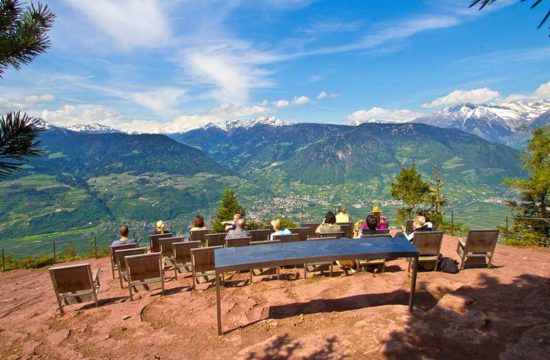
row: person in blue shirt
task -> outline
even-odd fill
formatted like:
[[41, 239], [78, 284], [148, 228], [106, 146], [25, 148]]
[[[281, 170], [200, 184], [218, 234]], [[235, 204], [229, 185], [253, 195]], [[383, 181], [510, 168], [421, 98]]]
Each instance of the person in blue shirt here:
[[127, 225], [122, 225], [119, 229], [119, 231], [120, 239], [113, 241], [111, 245], [120, 245], [131, 244], [136, 242], [135, 239], [129, 239], [128, 237], [129, 233], [129, 229]]
[[284, 228], [281, 219], [277, 219], [270, 222], [272, 226], [274, 231], [270, 236], [270, 240], [274, 240], [274, 236], [279, 235], [290, 235], [291, 233], [292, 232], [288, 229]]

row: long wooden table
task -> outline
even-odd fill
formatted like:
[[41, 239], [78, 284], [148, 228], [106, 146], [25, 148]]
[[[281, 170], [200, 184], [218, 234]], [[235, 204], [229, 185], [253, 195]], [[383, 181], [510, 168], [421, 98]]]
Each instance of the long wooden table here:
[[326, 262], [339, 260], [372, 259], [385, 258], [389, 260], [400, 258], [410, 258], [414, 259], [412, 268], [411, 285], [409, 300], [409, 312], [413, 310], [414, 304], [419, 252], [413, 244], [403, 237], [381, 238], [357, 239], [342, 238], [334, 240], [320, 240], [285, 243], [278, 243], [263, 245], [215, 249], [216, 288], [217, 304], [217, 319], [218, 335], [222, 335], [220, 276], [226, 272], [277, 267], [289, 265], [302, 265], [306, 263]]

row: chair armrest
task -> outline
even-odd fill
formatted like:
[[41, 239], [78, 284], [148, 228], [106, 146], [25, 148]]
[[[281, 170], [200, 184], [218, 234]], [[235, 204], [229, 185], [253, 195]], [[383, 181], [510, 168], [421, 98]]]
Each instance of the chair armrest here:
[[95, 284], [99, 285], [99, 273], [101, 269], [102, 268], [98, 268], [95, 270], [94, 271], [92, 275], [92, 279]]

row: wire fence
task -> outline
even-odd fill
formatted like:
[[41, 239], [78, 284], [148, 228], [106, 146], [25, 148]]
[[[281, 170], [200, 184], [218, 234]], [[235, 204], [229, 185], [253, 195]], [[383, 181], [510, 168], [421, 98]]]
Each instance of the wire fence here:
[[[80, 257], [96, 258], [108, 255], [108, 247], [118, 236], [118, 224], [113, 222], [91, 230], [76, 234], [60, 235], [53, 238], [48, 238], [26, 241], [14, 241], [1, 248], [2, 271], [10, 270], [16, 261], [24, 259], [42, 259], [43, 261], [37, 263], [38, 267], [43, 263], [47, 265]], [[538, 218], [505, 217], [502, 221], [500, 243], [507, 243], [513, 234], [510, 229], [515, 220], [532, 223], [533, 229], [539, 229], [543, 223], [546, 229], [550, 228], [550, 219]], [[444, 215], [446, 226], [440, 229], [453, 236], [465, 236], [468, 228], [462, 225], [461, 219], [453, 209]], [[131, 230], [129, 236], [140, 242], [148, 242], [149, 236], [155, 224], [145, 221], [132, 221], [127, 224]], [[188, 236], [190, 227], [190, 222], [183, 220], [167, 223], [167, 229], [176, 236]], [[539, 239], [538, 246], [550, 247], [550, 234], [547, 233], [545, 237]], [[296, 223], [302, 222], [300, 217]]]

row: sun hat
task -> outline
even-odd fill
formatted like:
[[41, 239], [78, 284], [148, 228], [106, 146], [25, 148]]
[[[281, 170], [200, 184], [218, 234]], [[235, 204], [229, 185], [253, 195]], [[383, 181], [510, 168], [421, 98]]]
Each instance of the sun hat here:
[[377, 206], [373, 206], [372, 210], [370, 211], [373, 213], [380, 213], [381, 211], [380, 207]]

